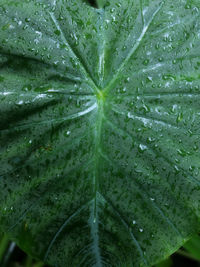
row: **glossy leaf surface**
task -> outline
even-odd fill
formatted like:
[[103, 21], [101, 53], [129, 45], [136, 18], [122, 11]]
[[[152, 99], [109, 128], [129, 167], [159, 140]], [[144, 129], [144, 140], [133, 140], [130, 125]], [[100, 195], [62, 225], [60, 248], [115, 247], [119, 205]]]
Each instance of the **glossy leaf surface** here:
[[200, 33], [199, 0], [124, 0], [98, 1], [99, 9], [90, 6], [87, 1], [75, 0], [0, 0], [0, 204], [0, 229], [6, 232], [22, 248], [33, 256], [41, 259], [53, 266], [149, 266], [165, 258], [176, 250], [194, 233], [199, 230], [200, 204], [200, 114], [199, 110], [200, 96]]

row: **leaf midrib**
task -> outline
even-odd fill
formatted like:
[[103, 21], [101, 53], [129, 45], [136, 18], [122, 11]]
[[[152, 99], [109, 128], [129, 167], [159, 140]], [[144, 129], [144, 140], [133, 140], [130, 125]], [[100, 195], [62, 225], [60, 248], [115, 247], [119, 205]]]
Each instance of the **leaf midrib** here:
[[[95, 137], [95, 144], [94, 155], [95, 159], [94, 170], [94, 176], [93, 180], [94, 188], [94, 204], [93, 202], [94, 207], [92, 216], [91, 229], [92, 236], [94, 245], [94, 251], [96, 258], [96, 259], [98, 266], [102, 266], [101, 261], [101, 255], [99, 249], [98, 238], [96, 238], [96, 235], [98, 231], [98, 219], [97, 202], [97, 198], [99, 179], [99, 157], [100, 159], [99, 151], [101, 144], [101, 136], [103, 117], [103, 111], [104, 99], [102, 98], [102, 94], [100, 89], [99, 89], [89, 73], [83, 63], [76, 54], [68, 42], [57, 20], [52, 12], [49, 12], [50, 15], [57, 29], [61, 32], [61, 36], [65, 44], [69, 47], [70, 47], [71, 51], [79, 63], [81, 67], [84, 74], [91, 84], [93, 88], [97, 100], [96, 104], [97, 110], [97, 115], [95, 131], [94, 135]], [[102, 63], [104, 60], [104, 47], [101, 47], [101, 56], [99, 64], [99, 74], [103, 75], [104, 69], [104, 67]]]

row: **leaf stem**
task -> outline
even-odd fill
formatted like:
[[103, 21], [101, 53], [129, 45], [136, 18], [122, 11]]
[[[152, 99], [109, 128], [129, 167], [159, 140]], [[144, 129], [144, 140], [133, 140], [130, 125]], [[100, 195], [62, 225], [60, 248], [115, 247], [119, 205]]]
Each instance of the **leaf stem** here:
[[8, 264], [12, 255], [13, 252], [16, 246], [17, 245], [13, 242], [10, 242], [8, 243], [9, 245], [5, 251], [4, 252], [3, 258], [1, 262], [1, 267], [5, 267], [9, 265]]
[[103, 8], [104, 7], [105, 1], [103, 0], [96, 0], [97, 6], [99, 8]]
[[2, 262], [4, 255], [4, 254], [6, 251], [8, 247], [9, 243], [9, 241], [6, 235], [3, 235], [3, 236], [0, 242], [0, 262]]
[[31, 267], [32, 265], [32, 257], [28, 255], [27, 256], [25, 264], [26, 267]]

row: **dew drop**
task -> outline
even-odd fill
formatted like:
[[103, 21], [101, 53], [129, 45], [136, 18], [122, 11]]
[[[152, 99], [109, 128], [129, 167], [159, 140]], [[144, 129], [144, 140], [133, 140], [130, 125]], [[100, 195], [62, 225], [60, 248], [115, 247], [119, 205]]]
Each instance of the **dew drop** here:
[[64, 136], [69, 137], [71, 133], [72, 132], [68, 130], [68, 132], [67, 130], [64, 134]]
[[30, 18], [25, 18], [26, 23], [27, 22], [30, 22]]
[[146, 67], [149, 63], [149, 59], [147, 59], [143, 61], [143, 63]]
[[130, 77], [128, 77], [125, 79], [125, 83], [128, 83], [130, 81]]
[[177, 123], [181, 121], [182, 121], [183, 117], [183, 114], [181, 113], [179, 113], [176, 120]]
[[19, 105], [23, 105], [24, 102], [21, 100], [15, 104]]
[[139, 147], [139, 152], [143, 152], [147, 150], [147, 146], [142, 144], [140, 144]]

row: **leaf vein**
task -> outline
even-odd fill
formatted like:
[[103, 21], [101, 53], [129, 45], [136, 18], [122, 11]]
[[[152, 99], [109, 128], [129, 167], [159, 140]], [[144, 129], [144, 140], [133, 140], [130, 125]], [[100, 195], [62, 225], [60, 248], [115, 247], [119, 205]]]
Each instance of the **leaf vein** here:
[[[161, 3], [155, 11], [151, 17], [151, 18], [146, 24], [146, 26], [144, 23], [142, 31], [138, 39], [137, 39], [135, 44], [130, 51], [127, 56], [121, 64], [120, 66], [109, 83], [108, 84], [105, 90], [105, 91], [109, 91], [111, 86], [116, 80], [119, 74], [124, 68], [124, 67], [129, 60], [134, 54], [135, 52], [139, 47], [140, 46], [145, 35], [148, 30], [154, 19], [161, 9], [164, 3], [165, 2], [161, 2]], [[143, 14], [142, 17], [143, 19]]]
[[69, 216], [65, 222], [61, 225], [59, 229], [54, 236], [48, 246], [46, 252], [44, 256], [44, 260], [45, 262], [53, 245], [60, 234], [72, 219], [82, 211], [91, 201], [91, 200], [89, 201], [76, 210], [73, 214]]
[[98, 93], [99, 91], [99, 90], [94, 80], [89, 72], [87, 67], [81, 59], [77, 54], [73, 48], [67, 40], [61, 27], [57, 19], [54, 14], [55, 13], [49, 12], [49, 14], [54, 24], [57, 29], [61, 34], [61, 37], [66, 46], [69, 47], [73, 55], [79, 63], [81, 67], [83, 72], [86, 76], [89, 81], [90, 81], [93, 86], [91, 87], [93, 88], [95, 93]]
[[103, 199], [105, 203], [106, 202], [109, 205], [120, 220], [127, 230], [130, 236], [138, 251], [140, 255], [140, 256], [146, 265], [148, 265], [147, 262], [146, 257], [145, 259], [143, 251], [138, 241], [135, 237], [127, 222], [126, 221], [120, 213], [113, 205], [104, 195], [101, 194], [103, 193], [98, 192]]

